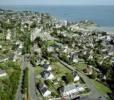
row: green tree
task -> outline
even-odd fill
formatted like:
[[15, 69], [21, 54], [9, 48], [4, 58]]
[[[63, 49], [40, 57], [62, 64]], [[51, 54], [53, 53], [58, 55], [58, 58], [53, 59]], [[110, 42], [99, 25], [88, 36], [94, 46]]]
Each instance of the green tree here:
[[73, 75], [70, 73], [66, 73], [67, 82], [68, 84], [72, 82], [73, 82]]

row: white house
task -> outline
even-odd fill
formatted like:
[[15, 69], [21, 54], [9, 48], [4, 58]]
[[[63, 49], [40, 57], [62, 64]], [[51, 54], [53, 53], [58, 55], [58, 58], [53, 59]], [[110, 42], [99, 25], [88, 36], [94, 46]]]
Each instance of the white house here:
[[75, 63], [79, 62], [78, 61], [78, 56], [75, 52], [71, 52], [68, 57], [69, 57], [70, 61], [71, 60]]
[[48, 53], [49, 52], [53, 52], [54, 51], [54, 47], [50, 46], [47, 48]]
[[46, 64], [46, 63], [42, 65], [43, 68], [48, 71], [51, 71], [52, 69], [50, 65], [51, 64]]
[[74, 72], [72, 73], [74, 78], [74, 82], [80, 81], [79, 80], [80, 78], [76, 72]]
[[47, 90], [48, 91], [44, 91], [46, 92], [42, 95], [45, 97], [49, 96], [50, 94], [51, 96], [51, 91]]
[[61, 28], [62, 26], [63, 25], [57, 24], [56, 23], [56, 28]]
[[66, 53], [68, 52], [68, 46], [66, 44], [63, 48], [63, 52]]
[[107, 35], [106, 39], [108, 40], [106, 41], [111, 41], [111, 36], [109, 35]]
[[19, 45], [19, 49], [22, 49], [23, 48], [23, 44], [21, 42]]
[[46, 60], [44, 58], [42, 61], [41, 59], [40, 65], [46, 64], [45, 63]]
[[50, 80], [54, 79], [54, 75], [49, 71], [46, 71], [46, 70], [42, 72], [41, 75], [45, 80]]
[[8, 76], [7, 75], [7, 74], [4, 70], [0, 69], [0, 77]]
[[13, 62], [15, 62], [17, 59], [17, 55], [15, 54], [13, 58]]
[[6, 36], [6, 40], [10, 40], [11, 38], [11, 31], [10, 30], [6, 31], [8, 32]]
[[51, 91], [48, 90], [47, 86], [42, 84], [38, 84], [37, 87], [43, 96], [46, 97], [50, 95], [51, 95]]
[[33, 51], [38, 53], [41, 54], [41, 47], [40, 49], [36, 43], [34, 43], [33, 47]]
[[38, 37], [42, 30], [42, 28], [35, 28], [35, 29], [31, 34], [31, 41], [33, 41]]
[[89, 59], [93, 59], [93, 56], [91, 55], [87, 58]]

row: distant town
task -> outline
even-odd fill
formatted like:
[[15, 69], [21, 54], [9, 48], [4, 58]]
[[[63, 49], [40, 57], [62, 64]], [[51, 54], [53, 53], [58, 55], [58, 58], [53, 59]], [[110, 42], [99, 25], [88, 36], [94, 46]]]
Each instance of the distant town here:
[[96, 24], [94, 22], [87, 20], [83, 20], [79, 22], [75, 23], [64, 20], [59, 20], [55, 17], [51, 16], [47, 13], [42, 13], [27, 11], [18, 11], [6, 10], [0, 9], [0, 100], [112, 100], [113, 96], [114, 84], [114, 40], [114, 34], [109, 34], [108, 32], [96, 30], [91, 27], [96, 27]]

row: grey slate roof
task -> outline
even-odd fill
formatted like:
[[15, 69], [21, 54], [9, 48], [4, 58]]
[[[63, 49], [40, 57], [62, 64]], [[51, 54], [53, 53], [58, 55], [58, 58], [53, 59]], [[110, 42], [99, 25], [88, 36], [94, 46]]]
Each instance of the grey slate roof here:
[[0, 69], [0, 74], [6, 73], [5, 70]]

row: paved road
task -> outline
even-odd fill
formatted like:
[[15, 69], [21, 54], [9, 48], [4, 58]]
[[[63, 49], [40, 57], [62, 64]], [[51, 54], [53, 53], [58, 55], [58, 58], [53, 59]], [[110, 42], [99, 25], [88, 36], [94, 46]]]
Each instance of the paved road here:
[[[83, 74], [85, 73], [77, 72], [81, 78], [85, 81], [86, 85], [91, 91], [90, 95], [85, 97], [81, 97], [83, 98], [80, 100], [108, 100], [98, 91], [97, 91], [92, 82], [86, 75]], [[73, 71], [77, 71], [70, 65], [69, 65], [63, 61], [59, 59], [60, 63], [61, 63], [69, 69]], [[102, 98], [99, 99], [100, 95]]]
[[23, 98], [22, 99], [23, 96], [21, 92], [22, 82], [23, 75], [23, 71], [26, 67], [25, 57], [23, 55], [20, 59], [21, 63], [21, 73], [19, 85], [17, 91], [16, 96], [16, 100], [22, 100]]
[[40, 100], [36, 94], [37, 90], [36, 92], [35, 79], [34, 74], [34, 70], [31, 64], [29, 63], [31, 62], [28, 62], [29, 72], [29, 94], [30, 100]]

